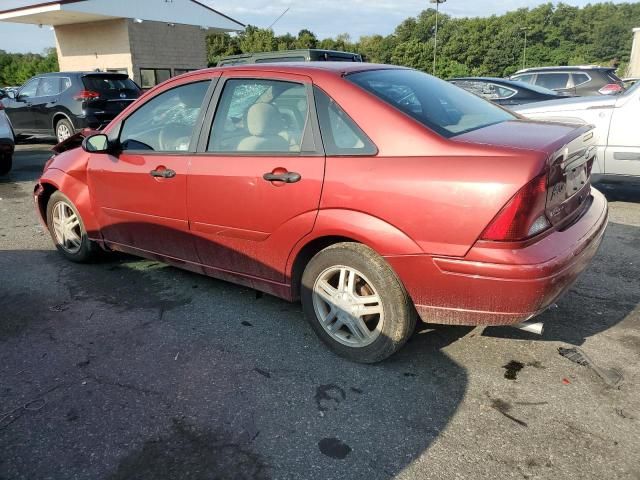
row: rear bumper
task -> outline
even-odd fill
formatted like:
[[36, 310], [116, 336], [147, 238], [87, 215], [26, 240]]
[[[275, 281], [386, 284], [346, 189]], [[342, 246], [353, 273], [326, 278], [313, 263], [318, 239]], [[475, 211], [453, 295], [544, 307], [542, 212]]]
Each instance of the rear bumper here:
[[76, 117], [73, 121], [75, 129], [77, 132], [87, 128], [93, 129], [97, 129], [102, 126], [105, 126], [113, 120], [117, 115], [112, 113], [106, 112], [89, 112], [84, 116]]
[[478, 242], [464, 258], [439, 258], [425, 255], [386, 257], [403, 282], [415, 305], [422, 320], [429, 323], [465, 325], [507, 325], [522, 322], [544, 311], [569, 289], [591, 262], [602, 241], [608, 220], [608, 208], [606, 200], [601, 193], [593, 188], [591, 204], [580, 219], [562, 231], [555, 231], [534, 244], [521, 248], [505, 248], [492, 242]]

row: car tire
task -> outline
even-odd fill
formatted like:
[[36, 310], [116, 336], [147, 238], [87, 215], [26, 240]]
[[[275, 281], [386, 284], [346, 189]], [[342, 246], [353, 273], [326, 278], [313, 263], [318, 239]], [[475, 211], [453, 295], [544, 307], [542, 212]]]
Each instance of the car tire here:
[[[94, 242], [89, 239], [84, 224], [80, 215], [74, 204], [63, 194], [59, 191], [55, 191], [51, 196], [47, 204], [47, 225], [53, 241], [59, 252], [66, 258], [74, 262], [81, 263], [87, 263], [95, 259], [100, 251], [100, 247]], [[66, 221], [66, 227], [60, 223]]]
[[59, 120], [56, 124], [55, 129], [55, 135], [58, 142], [62, 142], [74, 134], [74, 130], [73, 126], [69, 120], [63, 118]]
[[0, 154], [0, 176], [2, 176], [6, 175], [11, 171], [12, 167], [12, 155], [8, 154]]
[[349, 360], [361, 363], [375, 363], [384, 360], [400, 349], [414, 332], [417, 316], [415, 308], [402, 283], [384, 259], [368, 247], [357, 243], [337, 243], [321, 251], [312, 258], [306, 267], [302, 277], [301, 298], [305, 316], [318, 336], [332, 351]]

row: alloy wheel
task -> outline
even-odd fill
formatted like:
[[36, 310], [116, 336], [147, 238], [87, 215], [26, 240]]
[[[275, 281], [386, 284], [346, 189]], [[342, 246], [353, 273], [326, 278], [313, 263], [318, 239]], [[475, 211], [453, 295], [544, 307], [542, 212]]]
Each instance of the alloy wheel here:
[[350, 347], [361, 348], [370, 345], [380, 336], [384, 320], [384, 311], [381, 297], [372, 284], [360, 271], [351, 267], [343, 266], [333, 266], [323, 271], [317, 278], [314, 284], [312, 297], [315, 313], [319, 323], [331, 337], [342, 344]]
[[80, 251], [82, 243], [82, 235], [80, 221], [78, 217], [69, 205], [61, 201], [54, 206], [52, 218], [55, 237], [57, 242], [62, 249], [71, 254], [75, 254]]
[[71, 136], [71, 132], [69, 128], [66, 124], [62, 123], [60, 123], [57, 128], [57, 138], [59, 142], [61, 142], [67, 139]]

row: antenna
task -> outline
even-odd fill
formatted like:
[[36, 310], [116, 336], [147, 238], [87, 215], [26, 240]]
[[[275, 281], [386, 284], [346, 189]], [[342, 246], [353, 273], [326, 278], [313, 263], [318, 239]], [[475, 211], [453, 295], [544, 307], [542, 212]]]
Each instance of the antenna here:
[[290, 9], [290, 7], [287, 7], [280, 16], [277, 17], [267, 29], [271, 29]]

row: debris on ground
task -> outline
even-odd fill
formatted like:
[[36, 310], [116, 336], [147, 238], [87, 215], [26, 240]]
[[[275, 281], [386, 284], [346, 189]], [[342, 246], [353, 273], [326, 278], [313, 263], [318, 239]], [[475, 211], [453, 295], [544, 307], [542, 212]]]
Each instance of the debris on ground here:
[[579, 365], [589, 367], [610, 387], [616, 387], [623, 381], [623, 375], [617, 369], [611, 368], [601, 368], [595, 363], [580, 349], [576, 347], [567, 348], [559, 346], [558, 351], [560, 355]]

